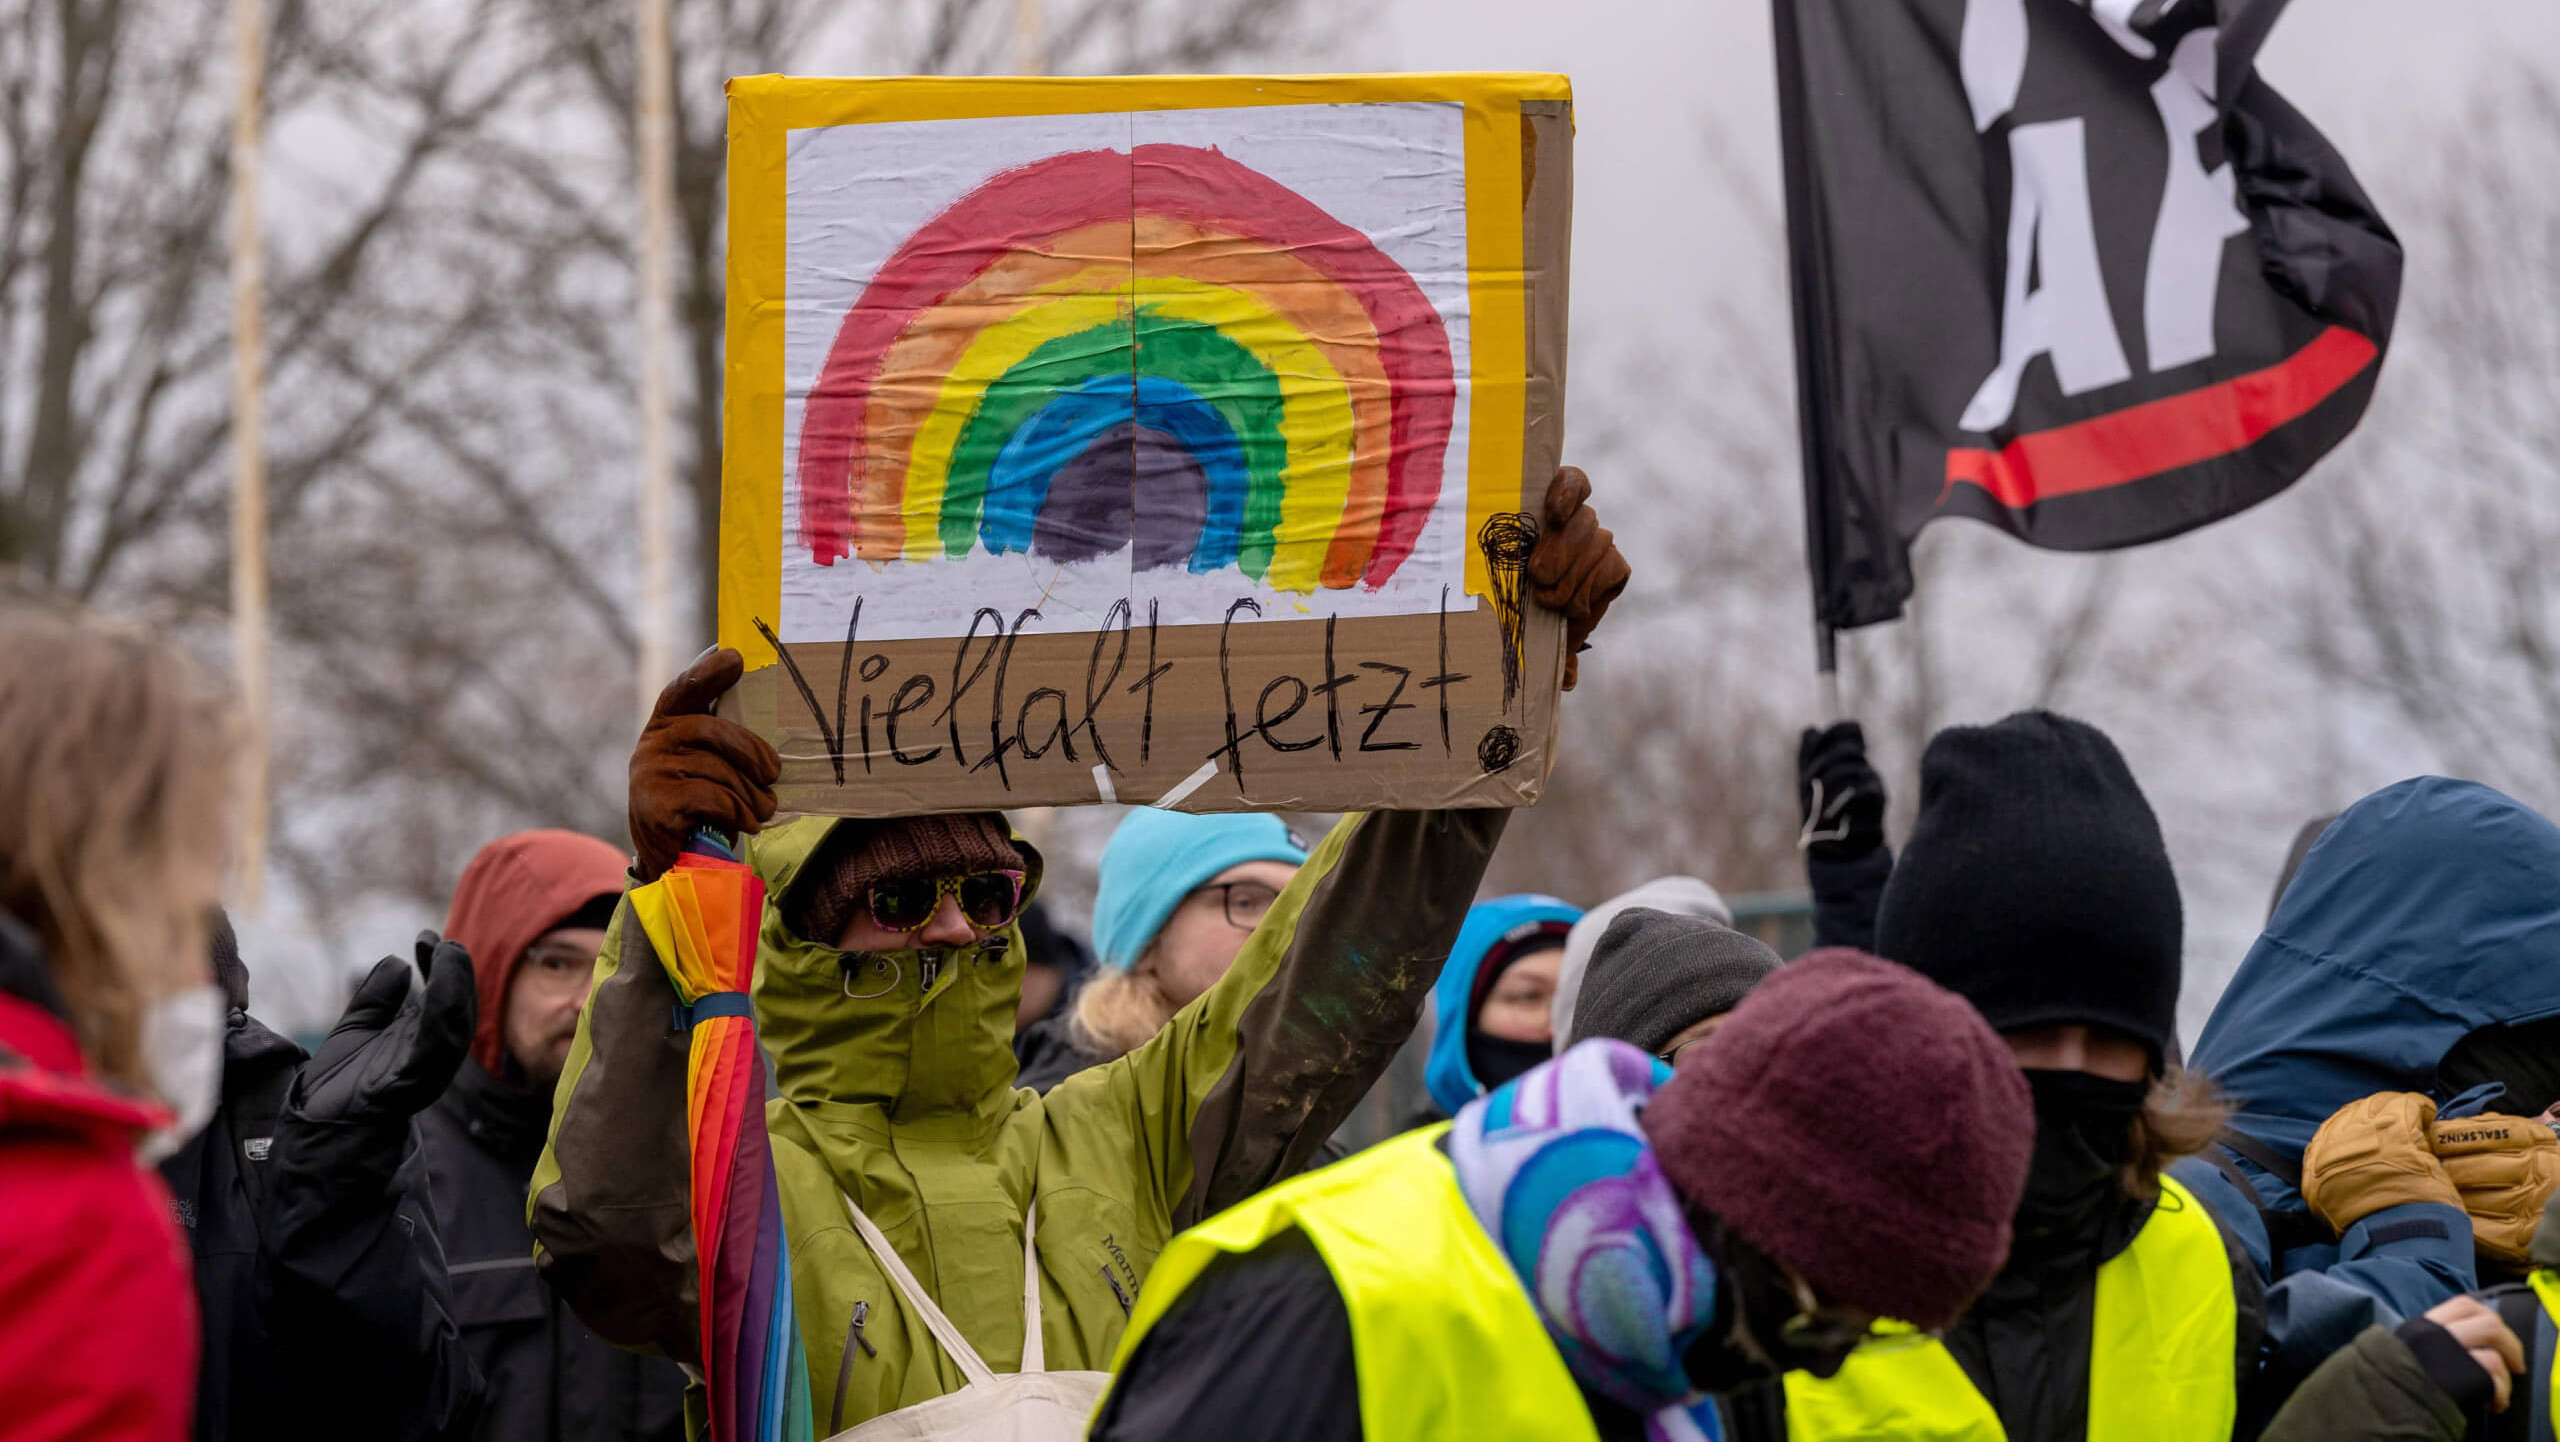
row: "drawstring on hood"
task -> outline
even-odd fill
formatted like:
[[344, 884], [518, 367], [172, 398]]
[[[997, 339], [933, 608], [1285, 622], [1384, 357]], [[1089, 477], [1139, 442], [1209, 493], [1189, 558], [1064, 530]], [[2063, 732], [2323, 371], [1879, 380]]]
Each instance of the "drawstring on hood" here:
[[[850, 954], [798, 935], [781, 918], [794, 914], [797, 888], [813, 882], [812, 863], [836, 829], [878, 825], [860, 820], [834, 820], [771, 830], [750, 841], [756, 868], [782, 903], [766, 910], [754, 996], [761, 1038], [774, 1063], [776, 1085], [791, 1106], [789, 1117], [841, 1176], [852, 1176], [864, 1154], [876, 1156], [877, 1134], [932, 1118], [950, 1118], [962, 1136], [999, 1121], [1015, 1105], [1013, 1039], [1025, 952], [1014, 926], [969, 945]], [[1011, 842], [1034, 879], [1040, 867], [1037, 851], [1018, 839]]]

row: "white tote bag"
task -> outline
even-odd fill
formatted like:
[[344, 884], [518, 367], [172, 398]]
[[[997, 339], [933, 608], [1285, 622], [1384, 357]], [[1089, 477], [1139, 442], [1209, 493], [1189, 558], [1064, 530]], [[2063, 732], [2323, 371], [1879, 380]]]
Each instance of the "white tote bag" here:
[[1025, 1339], [1022, 1371], [996, 1375], [917, 1281], [893, 1247], [848, 1195], [843, 1201], [856, 1228], [909, 1307], [920, 1318], [968, 1380], [959, 1391], [861, 1423], [837, 1434], [828, 1442], [1081, 1442], [1111, 1374], [1097, 1371], [1046, 1371], [1036, 1252], [1036, 1204], [1025, 1215]]

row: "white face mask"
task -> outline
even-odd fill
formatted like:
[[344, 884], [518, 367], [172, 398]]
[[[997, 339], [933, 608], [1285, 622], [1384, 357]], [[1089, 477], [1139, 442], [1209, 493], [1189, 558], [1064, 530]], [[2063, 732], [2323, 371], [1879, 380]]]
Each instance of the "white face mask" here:
[[144, 1164], [155, 1164], [178, 1150], [208, 1123], [218, 1102], [223, 1065], [227, 1010], [224, 994], [215, 985], [207, 984], [185, 990], [154, 1003], [143, 1017], [142, 1042], [149, 1078], [160, 1099], [177, 1113], [171, 1126], [148, 1133], [139, 1147]]

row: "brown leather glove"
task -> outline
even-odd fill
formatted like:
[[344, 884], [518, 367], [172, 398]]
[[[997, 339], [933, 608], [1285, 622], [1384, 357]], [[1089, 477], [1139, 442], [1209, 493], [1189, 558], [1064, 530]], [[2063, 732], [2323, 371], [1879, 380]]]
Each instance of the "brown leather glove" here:
[[2560, 1137], [2538, 1120], [2502, 1115], [2486, 1114], [2455, 1120], [2438, 1120], [2430, 1128], [2431, 1147], [2472, 1219], [2476, 1251], [2513, 1269], [2530, 1265], [2529, 1249], [2544, 1208], [2560, 1181]]
[[734, 650], [716, 649], [701, 656], [663, 690], [633, 752], [629, 776], [629, 823], [641, 880], [653, 880], [672, 866], [692, 828], [706, 825], [735, 834], [756, 832], [775, 810], [780, 760], [773, 747], [745, 727], [711, 714], [713, 703], [743, 675], [743, 658]]
[[1557, 472], [1544, 498], [1544, 524], [1526, 565], [1533, 597], [1539, 604], [1562, 615], [1566, 623], [1566, 654], [1563, 689], [1573, 690], [1578, 678], [1578, 652], [1585, 648], [1590, 633], [1628, 583], [1631, 568], [1615, 546], [1612, 532], [1600, 526], [1588, 502], [1592, 487], [1580, 469], [1565, 466]]
[[2383, 1208], [2419, 1201], [2462, 1207], [2461, 1195], [2432, 1149], [2429, 1130], [2438, 1110], [2433, 1100], [2419, 1093], [2380, 1093], [2348, 1104], [2325, 1121], [2304, 1153], [2302, 1191], [2313, 1210], [2339, 1232]]

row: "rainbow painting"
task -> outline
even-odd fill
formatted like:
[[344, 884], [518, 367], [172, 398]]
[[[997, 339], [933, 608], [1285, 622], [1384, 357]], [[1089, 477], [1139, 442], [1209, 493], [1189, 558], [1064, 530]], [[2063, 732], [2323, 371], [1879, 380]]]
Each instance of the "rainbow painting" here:
[[1200, 574], [1231, 566], [1277, 590], [1300, 592], [1384, 583], [1408, 557], [1440, 487], [1456, 392], [1446, 326], [1413, 278], [1368, 239], [1306, 198], [1212, 147], [1149, 144], [1061, 153], [999, 172], [934, 217], [878, 269], [839, 332], [809, 404], [800, 444], [801, 532], [814, 560], [907, 560], [1025, 552], [1071, 563], [1131, 549], [1136, 570], [1181, 566]]
[[[778, 307], [747, 309], [752, 324], [781, 319], [780, 636], [841, 639], [856, 598], [867, 637], [957, 635], [982, 608], [1037, 611], [1055, 629], [1095, 624], [1117, 602], [1176, 624], [1215, 622], [1249, 599], [1257, 617], [1396, 615], [1469, 608], [1471, 512], [1517, 507], [1517, 496], [1474, 494], [1477, 275], [1469, 158], [1483, 149], [1464, 102], [1400, 98], [1363, 103], [1219, 104], [1146, 110], [1073, 109], [1080, 81], [1037, 92], [1056, 112], [897, 116], [856, 82], [832, 82], [854, 113], [874, 105], [884, 118], [789, 128], [779, 149], [783, 263]], [[1109, 83], [1254, 96], [1259, 84], [1188, 81]], [[890, 97], [966, 94], [889, 88]]]

